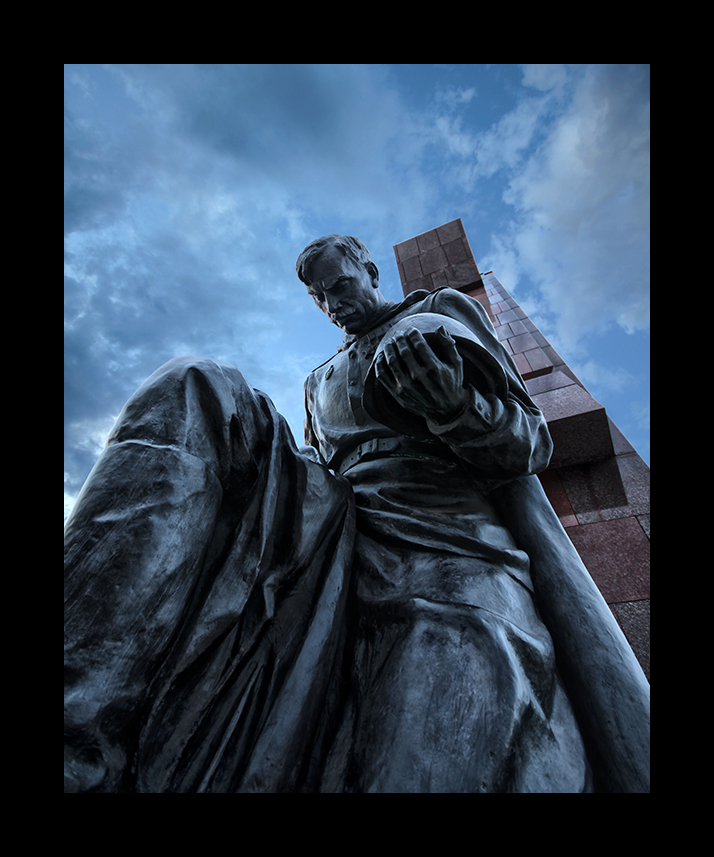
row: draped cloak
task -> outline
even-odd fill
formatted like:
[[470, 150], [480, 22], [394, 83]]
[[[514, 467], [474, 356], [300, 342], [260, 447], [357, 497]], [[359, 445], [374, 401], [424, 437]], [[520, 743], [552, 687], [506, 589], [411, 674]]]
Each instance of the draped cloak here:
[[[196, 793], [261, 792], [529, 792], [646, 791], [646, 686], [638, 665], [532, 474], [546, 467], [551, 448], [545, 423], [479, 304], [451, 290], [414, 294], [382, 314], [371, 331], [347, 339], [340, 352], [312, 373], [306, 383], [306, 448], [298, 450], [285, 422], [265, 395], [249, 387], [237, 369], [219, 361], [180, 357], [158, 370], [127, 403], [66, 527], [65, 788], [71, 792]], [[438, 454], [417, 446], [365, 408], [364, 383], [377, 346], [389, 328], [407, 315], [426, 312], [441, 314], [465, 324], [503, 370], [507, 386], [498, 392], [482, 391], [450, 425], [427, 425]], [[363, 451], [347, 469], [344, 465], [356, 448]]]

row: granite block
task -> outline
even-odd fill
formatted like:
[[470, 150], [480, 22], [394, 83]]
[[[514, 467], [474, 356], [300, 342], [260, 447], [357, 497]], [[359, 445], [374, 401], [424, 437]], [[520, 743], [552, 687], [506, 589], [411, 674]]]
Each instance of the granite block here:
[[400, 262], [418, 255], [419, 253], [419, 249], [416, 238], [411, 238], [394, 246], [397, 254]]
[[616, 461], [626, 493], [628, 506], [637, 514], [648, 515], [650, 510], [650, 468], [636, 452], [618, 455]]
[[643, 526], [647, 534], [650, 505], [650, 491], [649, 468], [636, 453], [629, 453], [598, 462], [590, 462], [560, 469], [560, 473], [563, 484], [580, 523], [584, 524], [634, 516], [641, 517]]
[[456, 289], [462, 290], [470, 286], [481, 283], [481, 278], [474, 260], [464, 262], [448, 266], [445, 270], [446, 275], [449, 286]]
[[504, 311], [499, 313], [501, 323], [506, 323], [518, 319], [515, 311], [511, 309], [508, 309]]
[[438, 234], [436, 229], [432, 229], [415, 237], [419, 248], [419, 252], [423, 253], [440, 245]]
[[456, 264], [470, 260], [470, 255], [465, 246], [463, 241], [461, 239], [447, 243], [443, 247], [444, 251], [446, 254], [449, 264]]
[[650, 598], [649, 566], [650, 560], [650, 544], [635, 517], [583, 525], [568, 530], [568, 534], [607, 603], [633, 601]]
[[552, 370], [552, 363], [542, 349], [537, 348], [535, 349], [526, 351], [525, 355], [534, 371]]
[[446, 244], [466, 236], [460, 217], [456, 219], [439, 227], [438, 226], [436, 231], [439, 239], [442, 244]]
[[422, 270], [419, 258], [417, 255], [403, 260], [403, 266], [404, 272], [407, 282], [414, 280], [422, 276], [424, 272]]
[[628, 640], [648, 680], [650, 680], [650, 599], [636, 601], [609, 604], [610, 608]]
[[551, 463], [555, 466], [559, 467], [585, 461], [594, 461], [606, 459], [612, 455], [612, 447], [607, 425], [606, 416], [604, 408], [548, 424], [554, 447]]
[[537, 344], [531, 333], [526, 333], [510, 338], [510, 343], [514, 353], [526, 352], [537, 347]]
[[627, 497], [615, 456], [605, 460], [580, 464], [561, 468], [560, 475], [563, 486], [568, 496], [574, 512], [578, 517], [579, 524], [587, 524], [604, 520], [602, 510], [621, 508], [623, 513], [620, 517], [632, 516], [633, 512], [627, 508]]
[[448, 263], [444, 249], [439, 246], [421, 253], [419, 258], [422, 270], [424, 274], [430, 274], [443, 269], [447, 267]]
[[635, 452], [635, 450], [620, 431], [611, 420], [609, 423], [615, 451], [617, 455]]
[[600, 410], [604, 411], [604, 407], [583, 389], [574, 384], [570, 384], [538, 394], [533, 399], [544, 414], [548, 423], [566, 419]]
[[551, 345], [542, 346], [542, 347], [553, 363], [553, 365], [565, 365], [564, 361], [557, 352]]
[[531, 397], [547, 391], [569, 386], [575, 383], [572, 379], [560, 371], [555, 371], [550, 374], [545, 376], [541, 376], [528, 380], [526, 385]]
[[443, 288], [448, 287], [448, 282], [446, 274], [446, 270], [442, 269], [429, 274], [432, 282], [432, 289]]
[[482, 293], [477, 293], [474, 297], [483, 305], [487, 312], [492, 323], [493, 324], [495, 320], [490, 304], [486, 295]]
[[[572, 380], [577, 385], [584, 389], [584, 386], [577, 377], [567, 365], [561, 362], [554, 361], [554, 372], [558, 371], [564, 374]], [[550, 358], [553, 359], [552, 353], [552, 349], [543, 349]]]
[[555, 467], [608, 458], [614, 454], [605, 408], [595, 400], [582, 387], [573, 384], [536, 395], [532, 399], [545, 415], [553, 441], [554, 449], [551, 466]]
[[550, 469], [539, 474], [538, 477], [548, 498], [556, 513], [561, 520], [565, 517], [572, 517], [573, 522], [569, 525], [577, 525], [577, 520], [574, 515], [574, 512], [567, 494], [557, 471]]
[[[513, 358], [519, 372], [523, 376], [528, 375], [531, 371], [530, 365], [523, 354], [515, 354]], [[503, 344], [510, 350], [510, 346], [507, 339]]]
[[651, 537], [650, 524], [650, 517], [649, 513], [647, 514], [642, 514], [636, 516], [639, 523], [648, 539], [652, 538]]

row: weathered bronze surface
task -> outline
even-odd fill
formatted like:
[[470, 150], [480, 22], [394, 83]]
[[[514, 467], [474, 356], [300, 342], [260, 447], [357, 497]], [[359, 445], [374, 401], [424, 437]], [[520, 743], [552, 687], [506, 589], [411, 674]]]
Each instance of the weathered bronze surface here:
[[65, 791], [79, 793], [430, 793], [648, 792], [648, 686], [639, 666], [533, 475], [546, 467], [553, 447], [545, 424], [481, 305], [452, 289], [411, 293], [400, 305], [386, 301], [379, 290], [378, 272], [363, 244], [347, 236], [329, 236], [308, 246], [298, 260], [298, 274], [319, 308], [345, 332], [343, 347], [306, 379], [306, 446], [298, 449], [285, 422], [265, 395], [251, 388], [236, 368], [219, 361], [195, 358], [174, 359], [154, 373], [127, 404], [66, 525], [66, 607]]

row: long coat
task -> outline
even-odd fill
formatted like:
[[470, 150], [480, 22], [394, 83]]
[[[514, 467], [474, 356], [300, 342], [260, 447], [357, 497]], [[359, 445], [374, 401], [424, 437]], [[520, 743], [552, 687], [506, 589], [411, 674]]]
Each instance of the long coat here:
[[[544, 423], [481, 309], [453, 293], [414, 296], [386, 313], [378, 328], [352, 341], [307, 380], [307, 440], [321, 451], [298, 450], [286, 424], [265, 395], [250, 388], [236, 368], [217, 361], [181, 357], [158, 370], [127, 403], [66, 527], [66, 790], [78, 792], [195, 793], [334, 791], [645, 791], [647, 683], [609, 610], [586, 573], [533, 473], [545, 466], [549, 451]], [[466, 324], [478, 346], [466, 359], [487, 364], [487, 417], [475, 407], [452, 426], [426, 426], [440, 453], [397, 449], [404, 430], [389, 427], [393, 415], [368, 413], [363, 386], [382, 333], [406, 314], [444, 312]], [[349, 449], [376, 439], [392, 451], [363, 456], [345, 470]], [[358, 438], [337, 429], [346, 417]], [[332, 405], [344, 394], [341, 417]], [[333, 380], [329, 397], [318, 389]]]

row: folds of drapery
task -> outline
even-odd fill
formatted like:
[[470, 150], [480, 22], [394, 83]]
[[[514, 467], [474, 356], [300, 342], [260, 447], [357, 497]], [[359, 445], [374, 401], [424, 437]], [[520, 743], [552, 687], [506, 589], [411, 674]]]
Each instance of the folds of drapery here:
[[326, 716], [339, 689], [339, 665], [354, 537], [354, 504], [349, 484], [299, 453], [286, 424], [267, 397], [249, 387], [237, 369], [218, 361], [181, 358], [164, 365], [130, 398], [77, 502], [65, 529], [65, 790], [69, 792], [202, 793], [299, 791], [308, 788], [326, 740]]
[[366, 461], [346, 471], [356, 496], [357, 526], [352, 617], [356, 620], [349, 652], [348, 694], [321, 784], [321, 791], [361, 793], [583, 793], [591, 790], [590, 771], [580, 732], [556, 668], [552, 640], [534, 605], [528, 555], [519, 549], [461, 463], [400, 456]]
[[[66, 526], [65, 789], [70, 792], [197, 793], [395, 790], [400, 770], [370, 778], [381, 750], [371, 734], [382, 727], [382, 687], [411, 701], [414, 682], [390, 682], [389, 674], [424, 676], [426, 665], [437, 678], [430, 699], [443, 698], [442, 672], [421, 655], [437, 641], [441, 651], [465, 641], [464, 628], [494, 640], [508, 638], [504, 653], [521, 710], [534, 702], [519, 694], [534, 675], [529, 667], [521, 678], [515, 652], [543, 658], [542, 677], [552, 662], [549, 637], [516, 616], [474, 606], [487, 590], [477, 586], [470, 600], [465, 561], [505, 557], [502, 576], [482, 575], [494, 604], [503, 596], [510, 610], [529, 603], [532, 572], [538, 606], [555, 640], [555, 655], [583, 732], [602, 791], [646, 791], [648, 691], [625, 640], [578, 560], [532, 476], [492, 493], [497, 522], [481, 515], [478, 498], [444, 488], [439, 502], [476, 515], [485, 538], [475, 547], [459, 514], [452, 516], [453, 533], [430, 518], [430, 493], [422, 486], [425, 519], [408, 504], [398, 514], [375, 478], [354, 479], [362, 518], [356, 537], [354, 487], [297, 450], [286, 424], [265, 395], [251, 389], [235, 368], [216, 361], [187, 358], [172, 361], [155, 373], [128, 402]], [[369, 582], [383, 584], [384, 543], [404, 558], [429, 530], [435, 543], [425, 547], [449, 585], [464, 582], [464, 592], [402, 592], [396, 600], [368, 590]], [[530, 774], [507, 783], [498, 771], [486, 789], [531, 789], [538, 780], [537, 768], [557, 776], [558, 753], [538, 756], [529, 742]], [[567, 703], [560, 690], [550, 698], [558, 718], [542, 721], [565, 747], [573, 737]], [[436, 583], [432, 568], [416, 555], [402, 567], [425, 572], [424, 584]], [[441, 784], [421, 781], [421, 790], [457, 790], [443, 765]], [[498, 531], [482, 529], [500, 521], [516, 539], [500, 545]], [[361, 722], [354, 715], [354, 693], [369, 694]], [[419, 710], [404, 705], [406, 731]], [[406, 477], [395, 481], [397, 491], [413, 488]], [[353, 563], [355, 538], [361, 539], [361, 559]], [[498, 659], [487, 657], [484, 668], [498, 668]], [[482, 772], [470, 772], [477, 791]], [[525, 734], [517, 717], [512, 734]], [[358, 612], [348, 617], [348, 596]], [[479, 685], [466, 671], [467, 685]]]

